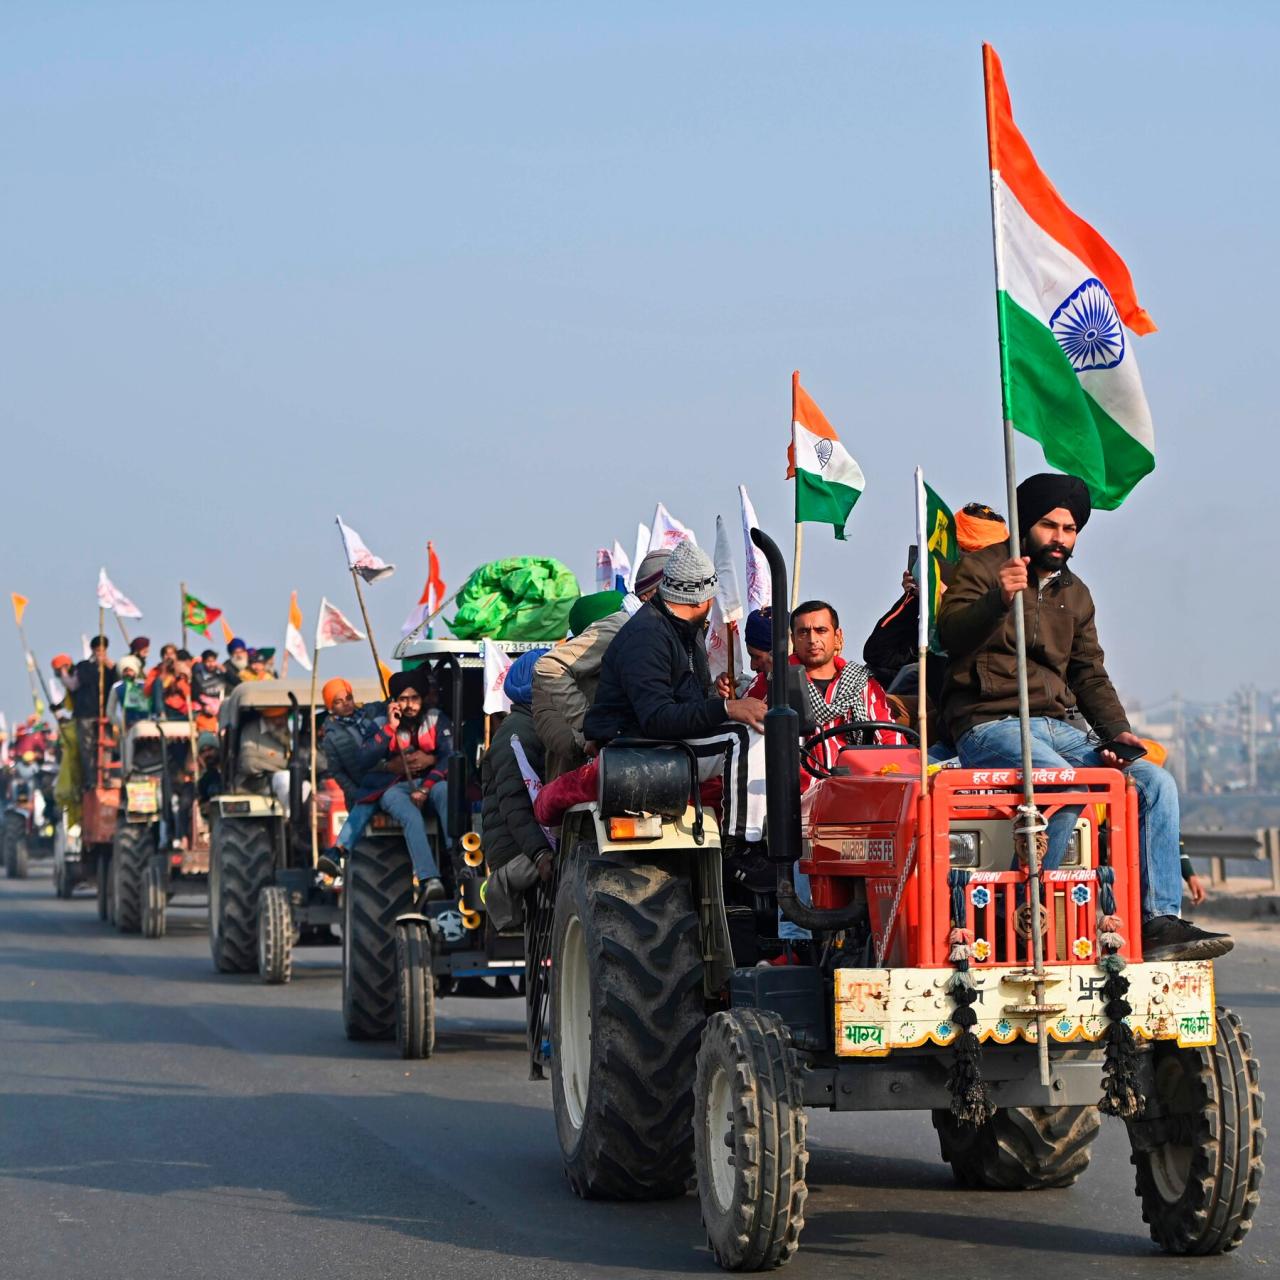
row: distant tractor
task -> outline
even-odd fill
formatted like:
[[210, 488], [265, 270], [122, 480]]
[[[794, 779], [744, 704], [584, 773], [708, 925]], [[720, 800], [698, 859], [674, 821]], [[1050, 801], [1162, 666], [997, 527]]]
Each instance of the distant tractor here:
[[[1019, 770], [938, 769], [922, 784], [918, 750], [873, 744], [877, 729], [915, 737], [905, 726], [852, 724], [807, 731], [788, 694], [786, 611], [775, 613], [773, 682], [766, 725], [769, 878], [756, 867], [723, 868], [716, 822], [700, 810], [697, 782], [682, 744], [620, 743], [601, 750], [599, 801], [567, 813], [555, 894], [532, 932], [530, 1007], [535, 1070], [549, 1058], [556, 1125], [568, 1181], [584, 1197], [641, 1199], [680, 1195], [694, 1176], [714, 1257], [727, 1270], [762, 1270], [784, 1263], [797, 1251], [806, 1205], [806, 1111], [930, 1110], [943, 1155], [963, 1187], [1019, 1190], [1069, 1186], [1085, 1170], [1103, 1110], [1124, 1116], [1144, 1219], [1156, 1244], [1172, 1254], [1218, 1254], [1239, 1245], [1259, 1202], [1264, 1131], [1258, 1064], [1240, 1018], [1215, 1002], [1213, 961], [1143, 961], [1137, 790], [1117, 769], [1041, 770], [1034, 779], [1041, 814], [1083, 807], [1073, 867], [1042, 873], [1043, 898], [1034, 911], [1027, 865], [1010, 870], [1011, 831], [1024, 798]], [[777, 936], [778, 911], [813, 934], [802, 953], [785, 955]], [[773, 541], [754, 532], [772, 567], [774, 599], [787, 599], [785, 567]], [[829, 736], [843, 740], [836, 767], [825, 769], [813, 750]], [[794, 892], [795, 863], [809, 876], [811, 906]], [[815, 782], [799, 797], [800, 752]]]

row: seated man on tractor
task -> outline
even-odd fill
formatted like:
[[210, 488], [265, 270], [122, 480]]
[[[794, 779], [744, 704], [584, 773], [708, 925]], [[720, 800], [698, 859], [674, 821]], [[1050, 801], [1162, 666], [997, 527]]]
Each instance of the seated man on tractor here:
[[[634, 594], [623, 597], [613, 590], [579, 598], [570, 617], [571, 639], [545, 652], [535, 667], [533, 685], [533, 718], [546, 753], [546, 782], [581, 766], [587, 759], [583, 722], [597, 690], [604, 656], [611, 643], [631, 616], [657, 592], [670, 551], [663, 549], [648, 553], [641, 562], [636, 577]], [[613, 607], [592, 617], [593, 610], [608, 601]]]
[[713, 691], [704, 639], [706, 624], [718, 582], [712, 558], [687, 539], [671, 550], [657, 594], [624, 625], [604, 655], [596, 698], [584, 721], [584, 738], [602, 745], [620, 736], [683, 741], [692, 746], [702, 779], [724, 775], [722, 841], [727, 857], [744, 851], [747, 844], [761, 841], [765, 811], [763, 720], [767, 707], [761, 699], [721, 696]]
[[[1091, 498], [1083, 480], [1062, 474], [1040, 474], [1023, 481], [1016, 492], [1022, 556], [1009, 559], [1007, 547], [996, 545], [963, 557], [939, 613], [939, 637], [950, 658], [941, 711], [965, 768], [1017, 768], [1021, 763], [1014, 601], [1021, 592], [1025, 614], [1033, 764], [1037, 768], [1125, 767], [1108, 744], [1142, 749], [1106, 671], [1096, 629], [1094, 603], [1087, 587], [1067, 566], [1091, 511]], [[1181, 918], [1180, 831], [1177, 789], [1170, 773], [1140, 759], [1125, 769], [1139, 791], [1143, 952], [1145, 960], [1208, 959], [1225, 953], [1233, 946], [1230, 936], [1202, 931]], [[1064, 808], [1049, 821], [1045, 867], [1056, 868], [1064, 858], [1077, 815]]]

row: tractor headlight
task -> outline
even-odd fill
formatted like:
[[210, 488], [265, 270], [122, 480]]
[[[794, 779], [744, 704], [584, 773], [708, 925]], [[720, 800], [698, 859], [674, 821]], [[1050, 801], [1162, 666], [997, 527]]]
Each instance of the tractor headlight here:
[[953, 867], [964, 868], [975, 868], [979, 865], [980, 845], [979, 833], [974, 831], [952, 833], [949, 838], [950, 844], [950, 863]]

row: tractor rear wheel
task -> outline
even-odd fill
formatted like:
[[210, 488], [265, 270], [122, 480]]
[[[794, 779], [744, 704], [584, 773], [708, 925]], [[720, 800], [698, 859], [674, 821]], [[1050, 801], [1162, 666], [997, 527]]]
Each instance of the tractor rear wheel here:
[[705, 1027], [697, 1057], [694, 1136], [699, 1197], [708, 1241], [720, 1267], [734, 1271], [771, 1269], [787, 1262], [796, 1252], [804, 1222], [807, 1117], [804, 1106], [799, 1063], [785, 1025], [777, 1013], [744, 1008], [714, 1014]]
[[257, 968], [257, 909], [261, 891], [270, 881], [274, 867], [274, 843], [270, 820], [217, 818], [213, 828], [208, 873], [210, 946], [215, 967], [219, 972], [240, 973], [254, 972]]
[[552, 1002], [551, 1021], [553, 1104], [565, 1171], [574, 1191], [585, 1198], [658, 1199], [684, 1194], [693, 1175], [693, 1092], [698, 1044], [706, 1018], [698, 915], [691, 882], [667, 866], [647, 865], [598, 852], [593, 829], [575, 846], [561, 872], [551, 947]]
[[27, 878], [29, 853], [27, 841], [25, 817], [19, 813], [10, 813], [5, 815], [3, 831], [4, 857], [7, 878], [22, 879]]
[[291, 980], [294, 928], [287, 890], [280, 885], [267, 885], [261, 892], [258, 903], [257, 924], [257, 964], [259, 975], [265, 984], [284, 984]]
[[933, 1124], [937, 1131], [943, 1159], [951, 1164], [957, 1182], [965, 1188], [995, 1190], [1036, 1190], [1071, 1186], [1090, 1163], [1091, 1145], [1100, 1130], [1100, 1117], [1096, 1107], [1060, 1107], [1038, 1108], [1000, 1108], [980, 1127], [959, 1123], [948, 1109], [933, 1110]]
[[349, 854], [344, 871], [342, 1008], [346, 1035], [353, 1040], [391, 1040], [396, 1034], [397, 973], [396, 966], [396, 918], [412, 909], [414, 870], [404, 841], [380, 837], [361, 840]]
[[121, 820], [114, 834], [112, 861], [115, 881], [116, 925], [122, 933], [138, 933], [141, 928], [144, 903], [144, 877], [156, 851], [157, 835], [155, 827], [150, 824], [131, 823]]
[[419, 920], [404, 920], [396, 925], [396, 952], [398, 991], [396, 1014], [396, 1038], [401, 1057], [407, 1059], [426, 1059], [433, 1055], [435, 1044], [435, 987], [432, 960], [432, 942], [430, 926]]
[[1220, 1006], [1216, 1011], [1217, 1033], [1215, 1046], [1183, 1048], [1164, 1040], [1152, 1046], [1155, 1092], [1142, 1116], [1128, 1123], [1138, 1195], [1153, 1240], [1168, 1253], [1200, 1255], [1221, 1254], [1237, 1247], [1249, 1230], [1259, 1201], [1263, 1164], [1263, 1094], [1249, 1036], [1237, 1015]]
[[169, 870], [166, 858], [160, 855], [151, 857], [144, 874], [141, 889], [141, 931], [144, 937], [156, 940], [166, 934], [169, 879]]

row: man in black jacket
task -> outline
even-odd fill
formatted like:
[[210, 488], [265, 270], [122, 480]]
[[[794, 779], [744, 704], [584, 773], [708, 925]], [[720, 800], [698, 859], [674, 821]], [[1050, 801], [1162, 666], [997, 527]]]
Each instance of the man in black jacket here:
[[733, 842], [760, 840], [765, 810], [763, 738], [763, 720], [768, 704], [757, 698], [734, 698], [713, 690], [704, 643], [705, 626], [718, 583], [713, 563], [706, 553], [687, 540], [678, 544], [667, 561], [658, 594], [624, 625], [605, 654], [595, 701], [585, 718], [583, 732], [587, 739], [601, 745], [620, 735], [685, 741], [695, 750], [703, 779], [723, 773], [725, 779], [723, 835]]

